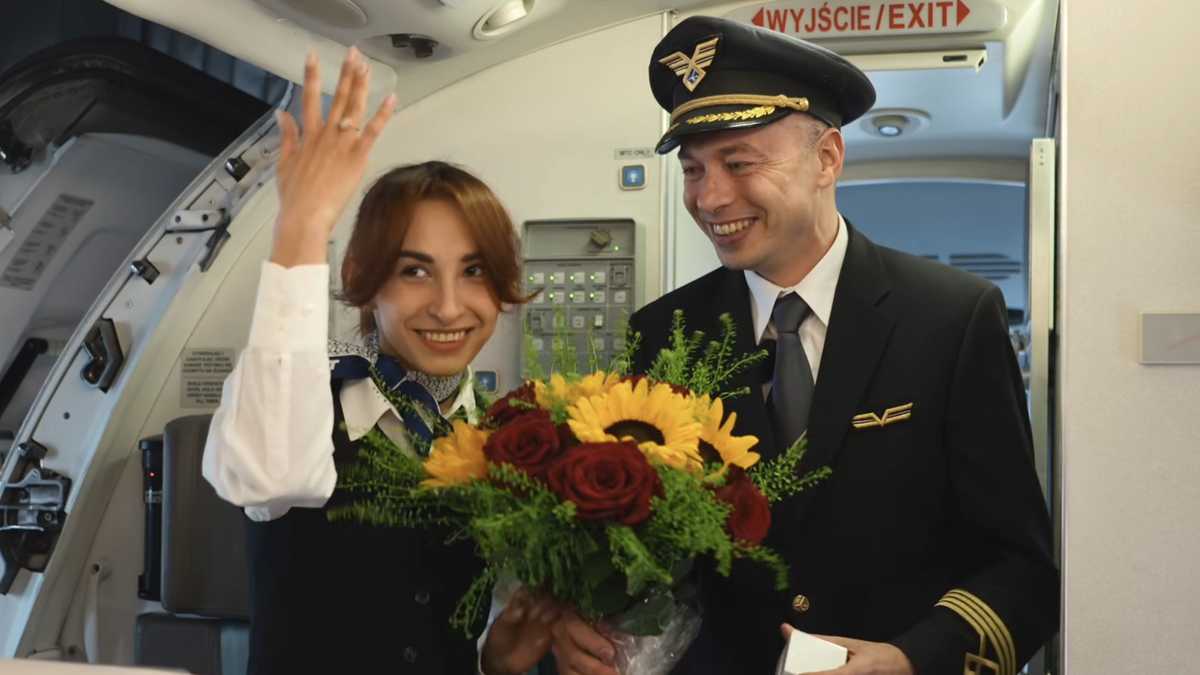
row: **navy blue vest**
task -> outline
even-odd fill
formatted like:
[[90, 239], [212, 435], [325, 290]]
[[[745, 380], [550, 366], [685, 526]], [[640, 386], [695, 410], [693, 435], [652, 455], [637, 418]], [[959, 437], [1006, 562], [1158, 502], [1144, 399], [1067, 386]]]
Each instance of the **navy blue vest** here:
[[[251, 600], [250, 675], [276, 675], [306, 673], [410, 673], [460, 675], [476, 672], [476, 643], [449, 626], [449, 619], [459, 599], [482, 567], [469, 542], [446, 546], [447, 531], [381, 528], [348, 522], [328, 522], [325, 509], [344, 503], [350, 497], [338, 489], [324, 509], [293, 508], [281, 518], [265, 522], [248, 521], [248, 550]], [[340, 466], [353, 460], [358, 449], [341, 427], [344, 416], [340, 402], [341, 380], [333, 380], [335, 462]]]

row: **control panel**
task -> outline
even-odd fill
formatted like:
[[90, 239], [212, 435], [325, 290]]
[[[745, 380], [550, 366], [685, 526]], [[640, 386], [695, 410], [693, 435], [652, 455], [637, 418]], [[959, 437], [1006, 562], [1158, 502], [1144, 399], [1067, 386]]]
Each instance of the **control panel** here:
[[562, 220], [525, 222], [522, 236], [526, 293], [538, 293], [523, 309], [523, 322], [528, 347], [522, 351], [522, 372], [529, 372], [531, 352], [536, 352], [543, 373], [550, 373], [553, 364], [555, 335], [563, 335], [574, 349], [578, 373], [589, 371], [589, 357], [594, 354], [602, 368], [623, 351], [626, 325], [635, 305], [635, 222], [630, 219], [610, 220]]

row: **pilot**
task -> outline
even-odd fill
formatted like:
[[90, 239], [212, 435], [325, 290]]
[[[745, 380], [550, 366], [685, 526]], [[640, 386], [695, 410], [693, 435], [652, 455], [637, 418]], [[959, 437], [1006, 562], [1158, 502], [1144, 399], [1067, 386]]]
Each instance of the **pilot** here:
[[[999, 289], [979, 277], [874, 244], [838, 212], [835, 190], [847, 156], [842, 131], [876, 101], [871, 81], [854, 65], [824, 48], [771, 31], [716, 18], [693, 17], [680, 22], [655, 47], [649, 61], [650, 90], [672, 119], [657, 152], [680, 151], [685, 206], [716, 251], [722, 267], [640, 309], [630, 322], [643, 339], [634, 369], [644, 372], [670, 335], [673, 312], [682, 309], [688, 329], [719, 334], [722, 313], [733, 318], [739, 352], [767, 348], [771, 362], [727, 384], [751, 392], [729, 400], [740, 433], [758, 437], [758, 451], [769, 458], [802, 439], [807, 445], [802, 470], [830, 466], [829, 479], [775, 508], [767, 545], [782, 554], [790, 568], [789, 586], [781, 592], [754, 566], [735, 567], [731, 578], [703, 574], [704, 625], [676, 673], [772, 673], [791, 629], [822, 635], [848, 649], [849, 661], [829, 675], [960, 675], [965, 672], [1013, 675], [1055, 631], [1058, 619], [1059, 577], [1052, 556], [1050, 521], [1032, 462], [1032, 442], [1022, 377], [1008, 338], [1005, 302]], [[556, 629], [555, 649], [577, 665], [569, 672], [609, 673], [604, 642], [579, 622], [562, 621]]]
[[[388, 170], [373, 183], [360, 204], [341, 271], [343, 301], [359, 310], [362, 343], [328, 345], [328, 239], [364, 176], [370, 151], [393, 111], [393, 96], [366, 122], [367, 65], [353, 48], [344, 64], [327, 121], [321, 118], [319, 73], [311, 55], [306, 68], [302, 131], [288, 113], [281, 113], [282, 146], [278, 169], [279, 212], [269, 261], [263, 262], [248, 344], [226, 382], [205, 449], [202, 472], [221, 497], [243, 508], [247, 516], [252, 618], [249, 667], [250, 674], [413, 672], [458, 675], [477, 669], [476, 644], [449, 624], [457, 603], [482, 567], [469, 544], [446, 546], [447, 532], [369, 526], [327, 517], [329, 509], [351, 499], [337, 484], [338, 467], [354, 460], [363, 436], [375, 427], [407, 451], [418, 452], [438, 424], [455, 415], [475, 418], [476, 406], [469, 364], [493, 333], [502, 302], [522, 303], [515, 233], [507, 212], [486, 184], [460, 168], [436, 161]], [[514, 663], [536, 662], [549, 642], [547, 602], [513, 602], [492, 631]], [[408, 400], [412, 406], [392, 406], [380, 387]]]

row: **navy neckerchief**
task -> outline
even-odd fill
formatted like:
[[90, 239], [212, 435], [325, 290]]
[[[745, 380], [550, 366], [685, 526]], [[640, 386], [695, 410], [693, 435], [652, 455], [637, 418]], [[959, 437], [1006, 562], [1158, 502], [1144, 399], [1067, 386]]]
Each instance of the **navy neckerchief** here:
[[[436, 416], [441, 416], [439, 404], [424, 386], [408, 377], [408, 372], [395, 358], [378, 351], [374, 363], [375, 371], [382, 382], [377, 383], [383, 386], [385, 395], [390, 392], [397, 397], [409, 400], [425, 407], [427, 411]], [[372, 377], [371, 362], [366, 356], [360, 353], [351, 354], [331, 354], [332, 379], [352, 380]], [[406, 430], [422, 439], [426, 445], [433, 440], [433, 433], [426, 422], [416, 411], [404, 406], [397, 406], [397, 411], [403, 420]]]

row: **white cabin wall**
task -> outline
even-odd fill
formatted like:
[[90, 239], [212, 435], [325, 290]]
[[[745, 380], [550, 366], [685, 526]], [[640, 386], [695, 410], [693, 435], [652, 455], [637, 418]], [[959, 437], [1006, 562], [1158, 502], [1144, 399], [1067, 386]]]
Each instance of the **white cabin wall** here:
[[[660, 295], [660, 251], [658, 239], [661, 206], [660, 159], [616, 160], [613, 152], [619, 148], [652, 148], [662, 133], [662, 112], [649, 92], [647, 58], [662, 34], [662, 15], [654, 15], [573, 39], [494, 67], [456, 83], [397, 113], [376, 148], [373, 161], [377, 173], [399, 164], [438, 158], [460, 164], [489, 184], [507, 206], [518, 229], [524, 220], [586, 217], [634, 219], [638, 224], [639, 305]], [[620, 166], [635, 163], [647, 165], [646, 188], [634, 191], [621, 190], [617, 181]]]
[[1060, 187], [1060, 421], [1064, 512], [1065, 671], [1073, 675], [1196, 672], [1195, 644], [1200, 640], [1200, 577], [1195, 573], [1200, 546], [1195, 518], [1200, 511], [1200, 366], [1145, 366], [1138, 364], [1138, 318], [1141, 311], [1200, 311], [1200, 134], [1191, 117], [1200, 106], [1200, 90], [1184, 59], [1200, 19], [1200, 4], [1170, 0], [1103, 4], [1067, 1], [1063, 24], [1064, 124]]

